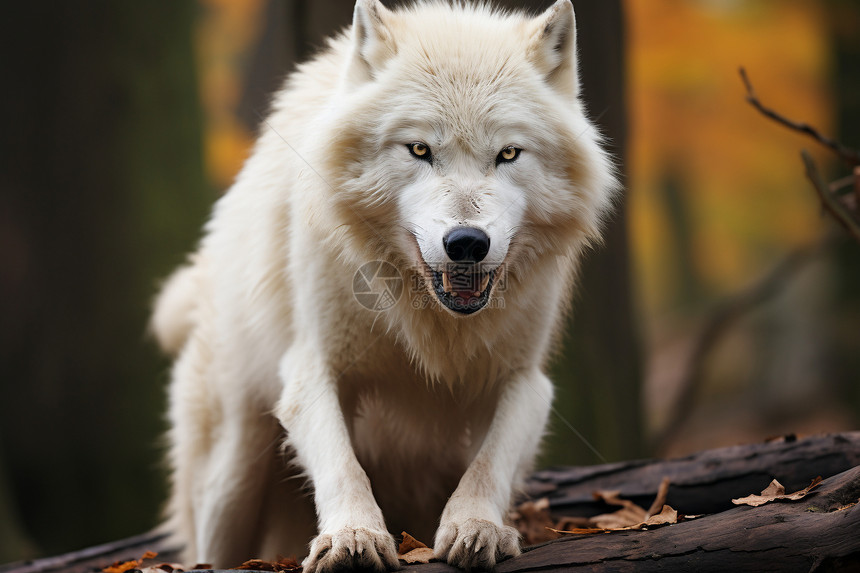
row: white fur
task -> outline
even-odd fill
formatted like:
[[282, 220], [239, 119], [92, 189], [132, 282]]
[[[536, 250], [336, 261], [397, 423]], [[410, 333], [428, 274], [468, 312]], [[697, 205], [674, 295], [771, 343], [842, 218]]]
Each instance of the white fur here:
[[[597, 236], [616, 184], [609, 161], [578, 100], [573, 10], [569, 0], [561, 0], [539, 17], [501, 13], [486, 7], [429, 2], [390, 12], [375, 0], [358, 0], [354, 26], [291, 76], [277, 97], [254, 150], [232, 189], [217, 203], [197, 255], [165, 284], [154, 315], [154, 329], [164, 347], [177, 353], [170, 393], [172, 492], [169, 523], [187, 549], [186, 560], [231, 567], [251, 557], [301, 553], [315, 534], [305, 565], [307, 573], [357, 565], [383, 570], [398, 566], [392, 532], [406, 530], [427, 541], [435, 534], [435, 554], [459, 567], [492, 567], [498, 559], [519, 553], [519, 537], [504, 522], [513, 493], [530, 468], [546, 423], [554, 389], [542, 371], [568, 300], [580, 253]], [[442, 306], [426, 283], [427, 269], [447, 261], [441, 238], [458, 224], [483, 229], [492, 240], [486, 262], [502, 276], [486, 309], [462, 317]], [[358, 305], [352, 293], [352, 277], [361, 264], [383, 260], [399, 268], [407, 289], [392, 308], [377, 313]], [[424, 141], [434, 153], [432, 165], [409, 154], [408, 143]], [[495, 165], [496, 154], [511, 144], [524, 150], [514, 163]], [[312, 486], [313, 505], [304, 485]]]

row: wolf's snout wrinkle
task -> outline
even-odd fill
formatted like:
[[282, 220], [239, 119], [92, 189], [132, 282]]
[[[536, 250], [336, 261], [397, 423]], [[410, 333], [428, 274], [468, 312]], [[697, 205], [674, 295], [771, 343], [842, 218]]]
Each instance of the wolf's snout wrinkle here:
[[475, 263], [480, 262], [487, 256], [490, 246], [490, 238], [486, 233], [479, 229], [468, 227], [461, 227], [451, 230], [447, 236], [443, 238], [443, 244], [445, 251], [452, 261], [457, 262], [470, 262]]

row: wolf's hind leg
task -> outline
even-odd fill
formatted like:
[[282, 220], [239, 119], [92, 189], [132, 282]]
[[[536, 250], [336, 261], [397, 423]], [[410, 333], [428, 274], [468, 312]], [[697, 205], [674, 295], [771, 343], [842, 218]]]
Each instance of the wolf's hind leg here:
[[208, 463], [199, 469], [195, 522], [196, 532], [197, 561], [221, 568], [235, 567], [249, 559], [257, 557], [260, 548], [261, 522], [260, 517], [265, 488], [273, 471], [274, 457], [272, 453], [279, 445], [282, 432], [275, 419], [268, 414], [249, 411], [238, 411], [232, 408], [230, 414], [225, 417], [220, 428], [216, 429], [219, 439], [214, 445]]
[[299, 470], [289, 459], [289, 453], [283, 455], [279, 450], [275, 455], [275, 471], [271, 472], [270, 483], [268, 484], [262, 510], [263, 515], [260, 558], [274, 560], [280, 557], [294, 557], [300, 561], [307, 553], [309, 544], [316, 532], [316, 519], [311, 490], [305, 486], [305, 478], [299, 475]]

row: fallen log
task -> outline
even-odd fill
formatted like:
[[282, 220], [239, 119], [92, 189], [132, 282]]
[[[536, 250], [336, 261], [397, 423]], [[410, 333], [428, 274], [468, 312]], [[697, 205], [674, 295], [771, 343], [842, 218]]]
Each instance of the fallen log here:
[[790, 490], [802, 489], [816, 476], [829, 477], [860, 465], [860, 431], [811, 437], [800, 440], [791, 435], [761, 443], [714, 449], [671, 460], [641, 460], [594, 466], [558, 468], [536, 472], [528, 483], [527, 492], [530, 498], [548, 497], [553, 516], [592, 516], [607, 511], [607, 506], [595, 500], [592, 494], [598, 490], [620, 490], [621, 496], [647, 508], [665, 477], [671, 480], [666, 504], [685, 514], [714, 514], [732, 507], [731, 499], [761, 491], [775, 478]]
[[116, 562], [140, 558], [147, 550], [159, 553], [159, 558], [168, 561], [177, 556], [178, 548], [169, 546], [166, 533], [152, 532], [79, 550], [60, 555], [4, 565], [0, 566], [1, 573], [92, 573]]
[[773, 502], [757, 507], [741, 506], [712, 515], [647, 531], [629, 531], [604, 534], [571, 536], [528, 550], [519, 558], [500, 564], [497, 571], [506, 572], [557, 569], [608, 572], [694, 571], [698, 573], [736, 571], [796, 571], [801, 572], [860, 571], [860, 472], [859, 466], [825, 480], [805, 498], [796, 502]]
[[[619, 531], [586, 535], [568, 535], [554, 541], [526, 548], [521, 556], [498, 564], [499, 573], [555, 570], [609, 572], [695, 571], [699, 573], [734, 571], [796, 571], [821, 573], [860, 570], [860, 460], [860, 432], [820, 436], [799, 440], [789, 437], [764, 443], [712, 450], [673, 460], [645, 460], [587, 467], [555, 468], [535, 473], [527, 489], [532, 496], [546, 496], [554, 516], [596, 515], [608, 509], [591, 496], [595, 490], [620, 489], [621, 495], [647, 507], [665, 476], [671, 481], [666, 503], [685, 514], [708, 513], [692, 520], [642, 531]], [[160, 552], [157, 560], [174, 561], [177, 548], [168, 546], [163, 535], [150, 534], [60, 556], [0, 567], [0, 573], [91, 573], [119, 560], [138, 559], [145, 550]], [[734, 506], [730, 499], [760, 492], [776, 477], [790, 492], [804, 487], [817, 475], [826, 479], [799, 501], [775, 501], [758, 507]], [[442, 562], [407, 566], [414, 573], [456, 572]]]

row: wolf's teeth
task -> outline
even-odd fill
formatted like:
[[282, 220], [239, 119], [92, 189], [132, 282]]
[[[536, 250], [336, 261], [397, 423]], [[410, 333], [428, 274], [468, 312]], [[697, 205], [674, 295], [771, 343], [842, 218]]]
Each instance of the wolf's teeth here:
[[481, 285], [480, 292], [476, 293], [476, 295], [486, 290], [490, 280], [490, 275], [486, 274], [483, 279]]
[[443, 284], [443, 288], [445, 292], [450, 294], [452, 291], [452, 286], [448, 275], [446, 271], [442, 273]]

